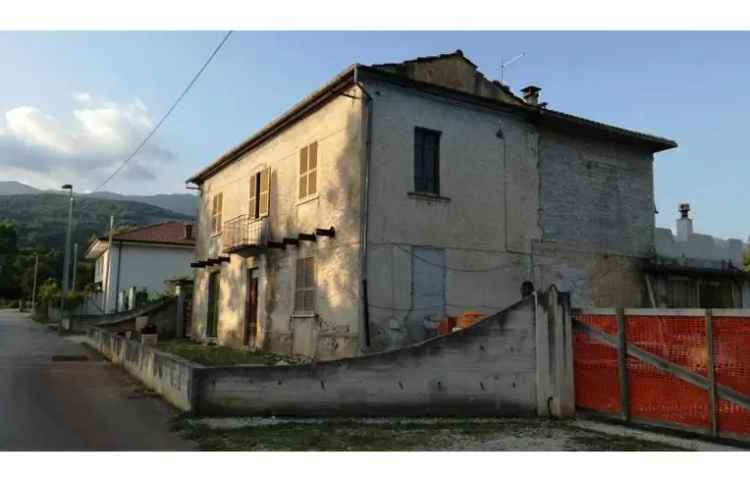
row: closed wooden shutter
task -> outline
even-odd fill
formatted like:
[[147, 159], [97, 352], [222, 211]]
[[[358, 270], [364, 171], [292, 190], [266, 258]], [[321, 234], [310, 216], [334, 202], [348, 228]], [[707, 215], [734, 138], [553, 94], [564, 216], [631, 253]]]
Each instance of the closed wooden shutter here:
[[219, 193], [218, 196], [218, 200], [217, 221], [217, 231], [221, 231], [222, 227], [222, 223], [223, 193]]
[[308, 159], [307, 192], [307, 197], [317, 193], [317, 159], [318, 143], [314, 142], [309, 146]]
[[298, 259], [296, 264], [295, 309], [296, 312], [313, 312], [315, 308], [315, 263], [313, 257]]
[[270, 184], [271, 170], [269, 166], [259, 173], [260, 178], [258, 198], [259, 200], [259, 210], [258, 217], [265, 217], [269, 216], [270, 204]]
[[307, 175], [308, 157], [308, 147], [306, 146], [300, 150], [299, 175], [299, 199], [304, 199], [307, 195]]
[[258, 218], [257, 190], [258, 191], [258, 173], [252, 175], [249, 182], [249, 188], [248, 213], [251, 218]]

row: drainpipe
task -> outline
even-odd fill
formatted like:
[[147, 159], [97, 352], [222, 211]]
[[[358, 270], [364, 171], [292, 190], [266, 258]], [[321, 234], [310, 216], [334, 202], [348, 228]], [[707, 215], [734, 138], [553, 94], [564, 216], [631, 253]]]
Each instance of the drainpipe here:
[[364, 106], [367, 111], [366, 120], [366, 127], [364, 130], [364, 139], [365, 151], [363, 175], [362, 218], [362, 245], [361, 268], [361, 284], [364, 324], [365, 346], [370, 347], [371, 341], [367, 276], [368, 246], [369, 180], [369, 172], [371, 157], [372, 124], [373, 112], [372, 97], [359, 80], [359, 71], [358, 66], [354, 66], [354, 82], [365, 95], [365, 101]]
[[119, 310], [118, 298], [119, 296], [120, 275], [121, 269], [122, 247], [122, 241], [119, 241], [118, 248], [118, 257], [117, 268], [115, 292], [115, 312], [116, 314]]

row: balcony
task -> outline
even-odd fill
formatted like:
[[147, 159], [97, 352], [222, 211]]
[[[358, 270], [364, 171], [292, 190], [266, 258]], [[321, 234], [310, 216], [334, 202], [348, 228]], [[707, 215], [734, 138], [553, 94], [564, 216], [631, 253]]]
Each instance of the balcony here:
[[235, 254], [245, 258], [258, 255], [262, 253], [268, 248], [270, 237], [270, 226], [268, 217], [258, 219], [246, 214], [236, 217], [225, 222], [223, 227], [222, 234], [223, 252], [230, 254]]

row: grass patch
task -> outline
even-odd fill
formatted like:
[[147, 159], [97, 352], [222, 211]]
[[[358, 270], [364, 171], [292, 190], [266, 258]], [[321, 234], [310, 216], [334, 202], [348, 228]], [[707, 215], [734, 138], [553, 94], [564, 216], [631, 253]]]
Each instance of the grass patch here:
[[208, 366], [220, 366], [240, 364], [251, 364], [274, 365], [280, 362], [294, 363], [294, 359], [283, 355], [269, 352], [240, 350], [224, 346], [210, 345], [205, 345], [185, 339], [173, 339], [157, 343], [156, 349], [179, 356], [196, 363]]

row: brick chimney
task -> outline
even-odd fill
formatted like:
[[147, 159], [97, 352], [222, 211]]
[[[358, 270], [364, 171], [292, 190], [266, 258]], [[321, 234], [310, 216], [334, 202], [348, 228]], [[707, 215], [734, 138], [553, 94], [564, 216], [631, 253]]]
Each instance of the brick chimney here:
[[184, 226], [184, 238], [187, 240], [192, 240], [193, 236], [192, 231], [194, 226], [190, 223], [185, 223]]
[[689, 217], [690, 206], [689, 203], [681, 203], [679, 206], [680, 217], [676, 223], [676, 229], [677, 233], [676, 240], [682, 242], [688, 242], [693, 233], [693, 221]]
[[523, 99], [527, 104], [536, 106], [539, 105], [539, 94], [542, 88], [530, 85], [520, 90], [523, 94]]

